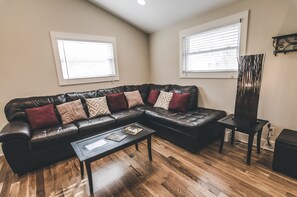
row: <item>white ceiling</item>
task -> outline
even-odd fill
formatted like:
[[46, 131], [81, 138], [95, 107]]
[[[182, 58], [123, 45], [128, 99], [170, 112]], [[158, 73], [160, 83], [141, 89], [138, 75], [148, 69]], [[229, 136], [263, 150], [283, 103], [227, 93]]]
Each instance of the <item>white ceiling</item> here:
[[88, 0], [91, 2], [126, 21], [144, 31], [144, 32], [151, 33], [158, 31], [165, 28], [194, 16], [204, 14], [212, 10], [222, 7], [240, 0], [146, 0], [146, 5], [144, 6], [139, 5], [136, 0]]

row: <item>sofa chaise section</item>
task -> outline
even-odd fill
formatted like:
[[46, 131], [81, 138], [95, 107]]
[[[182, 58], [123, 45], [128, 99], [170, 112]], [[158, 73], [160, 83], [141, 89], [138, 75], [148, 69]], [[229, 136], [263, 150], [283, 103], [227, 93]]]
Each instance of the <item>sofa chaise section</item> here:
[[166, 139], [194, 153], [195, 153], [213, 141], [219, 139], [221, 128], [216, 122], [219, 119], [225, 116], [227, 114], [223, 111], [215, 110], [203, 108], [198, 108], [185, 113], [183, 112], [170, 112], [166, 110], [158, 108], [153, 108], [145, 110], [147, 125], [157, 130], [157, 135]]

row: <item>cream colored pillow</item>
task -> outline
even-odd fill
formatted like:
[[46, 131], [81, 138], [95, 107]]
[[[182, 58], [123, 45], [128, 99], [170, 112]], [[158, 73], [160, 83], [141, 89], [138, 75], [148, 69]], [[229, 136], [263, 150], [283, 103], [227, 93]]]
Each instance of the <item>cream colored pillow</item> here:
[[141, 105], [144, 105], [144, 103], [140, 94], [138, 90], [134, 91], [128, 92], [124, 92], [124, 94], [126, 98], [128, 104], [128, 108], [130, 108]]
[[157, 100], [154, 106], [154, 107], [158, 107], [161, 108], [168, 110], [170, 103], [171, 99], [172, 101], [173, 93], [171, 92], [167, 92], [161, 91]]
[[108, 107], [106, 97], [104, 96], [102, 97], [94, 98], [90, 99], [86, 99], [86, 103], [88, 108], [89, 116], [91, 118], [98, 116], [111, 114]]
[[84, 110], [80, 99], [75, 101], [69, 102], [59, 105], [56, 106], [59, 113], [61, 117], [62, 121], [63, 124], [67, 124], [76, 121], [76, 120], [87, 119], [87, 116]]

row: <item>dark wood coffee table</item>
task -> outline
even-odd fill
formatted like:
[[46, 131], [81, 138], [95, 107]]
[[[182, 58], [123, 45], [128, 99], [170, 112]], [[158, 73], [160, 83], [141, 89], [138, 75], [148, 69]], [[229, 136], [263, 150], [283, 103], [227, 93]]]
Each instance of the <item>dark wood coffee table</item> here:
[[[151, 136], [155, 131], [142, 125], [138, 123], [134, 123], [115, 129], [96, 135], [80, 140], [71, 143], [72, 146], [80, 162], [80, 167], [82, 179], [84, 176], [84, 163], [86, 167], [89, 184], [90, 193], [93, 194], [93, 187], [91, 167], [90, 163], [106, 156], [123, 149], [132, 145], [135, 145], [137, 151], [138, 149], [138, 143], [144, 140], [147, 140], [148, 152], [149, 159], [152, 160], [151, 143]], [[129, 135], [128, 133], [126, 138], [119, 142], [114, 141], [105, 139], [105, 137], [113, 133], [125, 134], [123, 131], [126, 127], [132, 125], [134, 125], [143, 129], [137, 135]], [[90, 150], [85, 147], [101, 140], [107, 141], [107, 143], [97, 148]]]

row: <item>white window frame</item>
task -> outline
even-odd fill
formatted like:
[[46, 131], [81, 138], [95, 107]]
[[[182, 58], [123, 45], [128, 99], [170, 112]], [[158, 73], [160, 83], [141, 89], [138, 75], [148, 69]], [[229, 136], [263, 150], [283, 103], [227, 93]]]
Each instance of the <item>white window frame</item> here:
[[[99, 36], [91, 35], [79, 34], [60, 32], [50, 31], [51, 40], [55, 62], [58, 79], [59, 85], [62, 86], [67, 85], [82, 84], [89, 83], [106, 82], [111, 81], [111, 82], [120, 80], [119, 79], [119, 75], [118, 64], [117, 55], [116, 38], [112, 37]], [[60, 39], [66, 40], [83, 41], [105, 42], [112, 43], [113, 47], [114, 57], [115, 71], [115, 75], [113, 76], [99, 77], [91, 78], [69, 79], [64, 79], [63, 76], [61, 64], [58, 47], [57, 40], [59, 40]]]
[[190, 72], [185, 72], [183, 66], [183, 38], [191, 35], [210, 30], [241, 22], [240, 37], [239, 51], [239, 55], [244, 55], [246, 52], [246, 48], [248, 28], [248, 24], [249, 10], [248, 10], [241, 12], [234, 15], [228, 16], [214, 21], [197, 26], [184, 30], [180, 31], [179, 34], [179, 60], [180, 74], [180, 78], [237, 78], [238, 76], [238, 71], [216, 71]]

